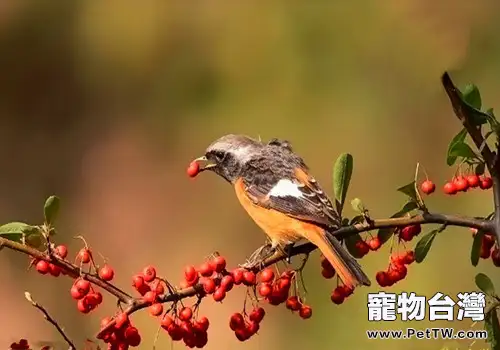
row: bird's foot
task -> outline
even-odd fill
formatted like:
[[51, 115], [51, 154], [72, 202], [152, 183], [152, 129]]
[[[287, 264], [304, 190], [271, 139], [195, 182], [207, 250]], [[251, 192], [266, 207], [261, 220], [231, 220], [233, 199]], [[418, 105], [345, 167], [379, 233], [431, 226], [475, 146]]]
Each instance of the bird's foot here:
[[239, 265], [240, 268], [250, 269], [249, 270], [257, 268], [261, 269], [265, 261], [275, 253], [275, 248], [271, 244], [267, 244], [260, 247], [252, 253], [250, 257], [248, 258], [246, 263]]

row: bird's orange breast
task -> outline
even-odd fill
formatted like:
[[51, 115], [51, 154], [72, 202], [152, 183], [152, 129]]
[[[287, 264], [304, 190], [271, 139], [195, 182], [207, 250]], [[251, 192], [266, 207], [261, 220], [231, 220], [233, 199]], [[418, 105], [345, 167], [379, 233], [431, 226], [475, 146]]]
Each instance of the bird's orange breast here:
[[243, 181], [240, 178], [235, 184], [235, 190], [238, 200], [249, 215], [255, 222], [272, 240], [281, 244], [294, 243], [303, 238], [307, 238], [307, 235], [318, 230], [323, 230], [316, 225], [304, 222], [296, 218], [291, 217], [277, 210], [266, 208], [255, 203], [247, 195]]

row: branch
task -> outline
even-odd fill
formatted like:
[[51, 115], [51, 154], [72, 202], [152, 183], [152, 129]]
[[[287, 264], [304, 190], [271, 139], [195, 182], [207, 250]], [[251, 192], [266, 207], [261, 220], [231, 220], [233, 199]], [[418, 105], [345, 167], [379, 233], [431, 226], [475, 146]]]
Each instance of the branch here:
[[480, 152], [493, 181], [493, 195], [495, 212], [494, 223], [492, 230], [496, 235], [498, 243], [500, 240], [500, 163], [497, 159], [500, 149], [495, 153], [491, 151], [484, 138], [481, 131], [481, 127], [474, 125], [473, 120], [475, 114], [479, 112], [464, 102], [462, 98], [461, 93], [452, 81], [447, 71], [442, 76], [441, 81], [451, 103], [455, 114], [461, 122], [467, 131], [475, 145]]
[[33, 306], [43, 313], [45, 319], [55, 327], [59, 333], [64, 339], [69, 346], [69, 350], [75, 350], [77, 349], [73, 342], [72, 342], [61, 327], [50, 315], [46, 309], [33, 300], [30, 293], [29, 292], [25, 292], [25, 297], [32, 305]]
[[[371, 220], [366, 222], [342, 227], [331, 233], [342, 238], [356, 234], [377, 229], [402, 227], [415, 224], [437, 224], [475, 228], [488, 231], [493, 227], [491, 220], [480, 219], [443, 214], [435, 214], [427, 212], [418, 215], [398, 218]], [[105, 282], [96, 275], [83, 272], [80, 267], [56, 256], [38, 250], [26, 245], [0, 237], [0, 247], [5, 247], [31, 256], [37, 259], [50, 262], [58, 266], [66, 272], [66, 274], [75, 278], [82, 277], [116, 297], [119, 301], [127, 304], [123, 312], [129, 315], [150, 305], [141, 298], [134, 298], [109, 282]], [[160, 296], [158, 302], [163, 303], [176, 302], [185, 298], [204, 295], [203, 284], [197, 285], [179, 290], [172, 290]], [[287, 260], [288, 254], [278, 250], [275, 254], [261, 263], [254, 271], [257, 272], [280, 261]], [[295, 246], [289, 251], [290, 256], [308, 254], [318, 248], [310, 242]], [[116, 323], [113, 319], [105, 328], [101, 329], [96, 337], [100, 339]]]
[[79, 266], [73, 264], [55, 255], [49, 255], [49, 254], [38, 250], [27, 245], [26, 245], [0, 237], [0, 247], [5, 247], [31, 256], [37, 259], [50, 262], [64, 270], [66, 274], [74, 278], [81, 277], [98, 286], [115, 296], [119, 301], [127, 304], [132, 302], [134, 298], [112, 284], [101, 279], [100, 280], [99, 275], [87, 273], [81, 270]]

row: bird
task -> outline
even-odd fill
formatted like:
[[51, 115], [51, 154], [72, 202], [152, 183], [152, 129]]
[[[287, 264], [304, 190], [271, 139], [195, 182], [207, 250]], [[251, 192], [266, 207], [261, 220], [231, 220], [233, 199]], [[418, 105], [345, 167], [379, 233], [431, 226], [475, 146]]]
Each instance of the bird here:
[[206, 149], [204, 155], [193, 160], [192, 164], [197, 164], [199, 172], [208, 171], [215, 173], [233, 186], [238, 200], [247, 213], [269, 238], [273, 250], [292, 247], [297, 242], [304, 239], [314, 244], [334, 268], [344, 285], [351, 288], [361, 285], [370, 286], [371, 282], [355, 258], [348, 252], [337, 238], [331, 234], [341, 226], [341, 219], [327, 195], [310, 172], [303, 159], [293, 151], [291, 143], [285, 140], [274, 138], [264, 142], [245, 135], [227, 134], [213, 141]]

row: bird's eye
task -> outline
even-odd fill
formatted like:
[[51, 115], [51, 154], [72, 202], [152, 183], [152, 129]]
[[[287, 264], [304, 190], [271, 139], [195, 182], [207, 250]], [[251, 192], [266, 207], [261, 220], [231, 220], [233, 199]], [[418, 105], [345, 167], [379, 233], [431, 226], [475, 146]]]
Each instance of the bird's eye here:
[[219, 162], [221, 162], [222, 161], [224, 157], [224, 153], [220, 152], [214, 152], [215, 159]]

